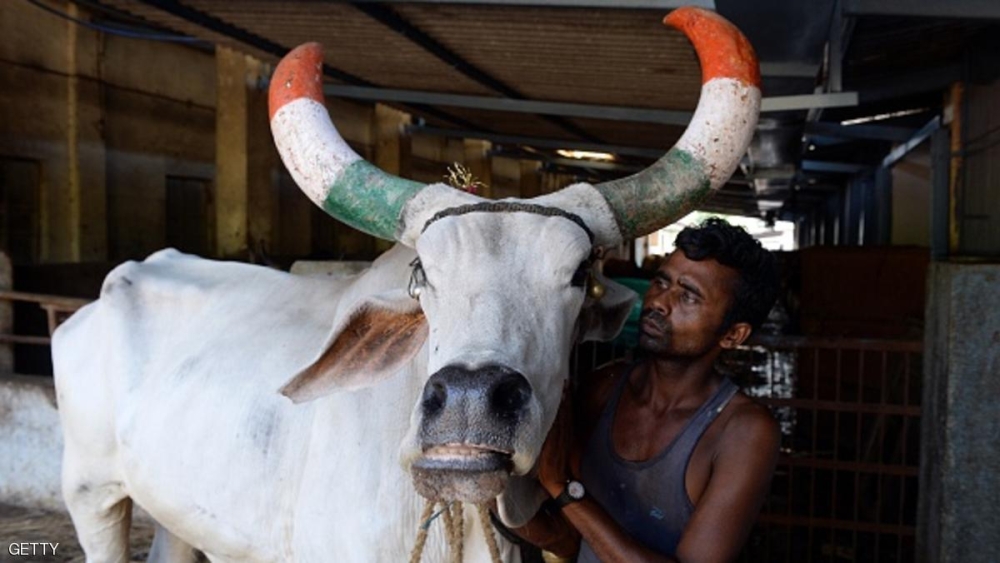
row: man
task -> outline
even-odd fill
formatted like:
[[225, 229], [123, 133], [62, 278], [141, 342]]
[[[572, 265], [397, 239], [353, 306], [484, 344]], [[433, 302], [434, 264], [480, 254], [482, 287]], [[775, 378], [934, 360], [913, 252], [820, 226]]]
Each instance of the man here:
[[581, 422], [573, 427], [566, 401], [546, 443], [539, 465], [539, 480], [555, 500], [521, 532], [527, 539], [560, 554], [572, 553], [577, 532], [582, 538], [578, 561], [729, 561], [736, 557], [748, 535], [770, 483], [780, 442], [776, 422], [765, 408], [738, 391], [735, 385], [712, 368], [721, 351], [740, 346], [765, 319], [778, 293], [774, 257], [743, 230], [720, 219], [710, 219], [697, 228], [687, 228], [677, 236], [677, 250], [658, 268], [643, 302], [639, 346], [643, 359], [631, 365], [616, 364], [597, 371], [589, 381], [581, 382], [576, 413]]

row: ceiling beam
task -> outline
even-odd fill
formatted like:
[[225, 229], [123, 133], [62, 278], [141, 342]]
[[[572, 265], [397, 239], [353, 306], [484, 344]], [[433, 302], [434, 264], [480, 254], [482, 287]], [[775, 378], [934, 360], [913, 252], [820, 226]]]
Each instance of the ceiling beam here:
[[772, 61], [762, 61], [759, 63], [761, 76], [773, 78], [815, 78], [819, 70], [819, 64], [809, 63]]
[[[645, 169], [645, 166], [633, 164], [624, 164], [612, 162], [606, 162], [583, 159], [559, 158], [561, 157], [550, 158], [540, 155], [538, 155], [533, 158], [529, 158], [524, 155], [520, 155], [511, 157], [523, 160], [537, 160], [549, 163], [549, 164], [566, 168], [577, 168], [601, 171], [606, 172], [617, 172], [623, 175], [635, 173]], [[506, 156], [499, 153], [497, 156]]]
[[761, 102], [761, 112], [769, 112], [805, 110], [818, 108], [851, 107], [858, 105], [858, 92], [836, 92], [788, 96], [764, 97]]
[[329, 96], [362, 99], [376, 101], [415, 102], [445, 106], [517, 113], [525, 113], [626, 121], [631, 121], [677, 125], [685, 125], [691, 120], [692, 112], [598, 105], [478, 96], [460, 95], [423, 91], [371, 88], [336, 85], [325, 85], [324, 92]]
[[405, 128], [408, 134], [436, 136], [454, 138], [470, 138], [486, 140], [496, 144], [503, 144], [529, 146], [540, 148], [580, 150], [611, 153], [623, 156], [629, 156], [653, 159], [657, 159], [665, 154], [666, 149], [653, 149], [576, 141], [559, 139], [496, 134], [473, 130], [463, 130], [439, 128], [412, 125]]
[[907, 141], [893, 149], [885, 158], [882, 163], [882, 166], [888, 168], [892, 166], [901, 159], [914, 148], [924, 141], [935, 131], [940, 128], [941, 120], [939, 116], [935, 116]]
[[[620, 106], [613, 106], [479, 96], [460, 95], [426, 91], [391, 89], [329, 84], [324, 86], [324, 93], [329, 96], [384, 102], [411, 103], [509, 112], [649, 123], [673, 125], [685, 125], [691, 120], [692, 112]], [[844, 107], [857, 105], [857, 92], [842, 92], [840, 93], [771, 97], [762, 99], [761, 112], [769, 112], [802, 110], [814, 107]]]
[[708, 9], [715, 10], [715, 0], [354, 0], [354, 4], [373, 3], [391, 4], [398, 3], [413, 4], [417, 3], [430, 4], [487, 5], [574, 8], [632, 9], [670, 10], [685, 6], [696, 6]]
[[845, 14], [863, 16], [904, 16], [973, 19], [987, 19], [1000, 20], [1000, 3], [992, 0], [843, 0], [843, 10]]
[[836, 173], [855, 174], [863, 172], [872, 169], [871, 166], [857, 163], [839, 162], [812, 160], [807, 160], [803, 159], [801, 163], [801, 170], [809, 172]]

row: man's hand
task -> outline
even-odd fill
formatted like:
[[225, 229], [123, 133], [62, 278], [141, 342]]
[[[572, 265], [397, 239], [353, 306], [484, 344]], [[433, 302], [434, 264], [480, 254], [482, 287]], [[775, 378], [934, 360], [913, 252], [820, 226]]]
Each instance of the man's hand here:
[[568, 381], [564, 388], [560, 407], [539, 456], [538, 469], [538, 480], [553, 498], [559, 495], [572, 475], [570, 460], [574, 458], [576, 443], [573, 422], [573, 406], [572, 396]]

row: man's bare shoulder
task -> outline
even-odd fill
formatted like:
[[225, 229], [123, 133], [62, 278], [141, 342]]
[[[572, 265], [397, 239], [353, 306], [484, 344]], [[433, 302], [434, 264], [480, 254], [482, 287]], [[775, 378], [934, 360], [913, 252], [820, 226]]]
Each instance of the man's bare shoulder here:
[[749, 443], [768, 450], [776, 450], [778, 446], [780, 437], [778, 424], [768, 408], [752, 399], [740, 391], [733, 398], [729, 410], [731, 411], [725, 423], [720, 441], [720, 447], [744, 449]]

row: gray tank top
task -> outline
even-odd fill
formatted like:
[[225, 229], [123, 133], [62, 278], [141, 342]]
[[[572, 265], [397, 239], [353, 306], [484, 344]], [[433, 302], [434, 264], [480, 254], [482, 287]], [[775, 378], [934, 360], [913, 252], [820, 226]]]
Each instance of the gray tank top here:
[[[600, 504], [613, 520], [633, 538], [652, 550], [668, 556], [674, 556], [680, 537], [694, 509], [685, 487], [685, 474], [693, 450], [704, 432], [737, 392], [739, 388], [727, 378], [723, 379], [714, 395], [699, 408], [679, 434], [663, 451], [647, 460], [635, 462], [623, 459], [614, 451], [611, 436], [611, 428], [620, 398], [632, 370], [617, 384], [585, 448], [581, 462], [581, 480], [590, 496]], [[577, 561], [581, 563], [596, 563], [600, 561], [584, 539]]]

